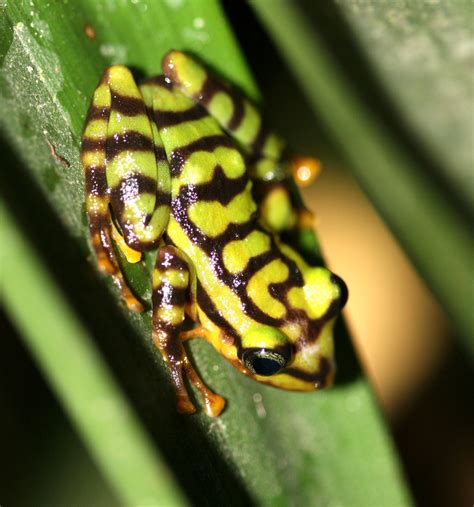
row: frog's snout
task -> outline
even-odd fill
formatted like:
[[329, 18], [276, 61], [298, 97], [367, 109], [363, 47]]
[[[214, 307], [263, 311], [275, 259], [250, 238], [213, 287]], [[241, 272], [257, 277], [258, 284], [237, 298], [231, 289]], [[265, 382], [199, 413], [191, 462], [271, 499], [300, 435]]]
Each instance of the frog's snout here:
[[331, 276], [331, 282], [338, 286], [339, 290], [339, 310], [343, 309], [347, 302], [349, 293], [348, 288], [344, 280], [337, 275], [333, 273]]

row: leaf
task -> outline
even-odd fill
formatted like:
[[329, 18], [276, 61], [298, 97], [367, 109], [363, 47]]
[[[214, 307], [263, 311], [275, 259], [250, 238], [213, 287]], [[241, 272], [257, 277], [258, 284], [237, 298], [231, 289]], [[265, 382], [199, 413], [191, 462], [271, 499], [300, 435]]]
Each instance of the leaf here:
[[2, 205], [0, 212], [2, 219], [2, 237], [5, 273], [4, 282], [8, 288], [5, 292], [5, 304], [12, 318], [19, 322], [19, 328], [27, 339], [30, 349], [59, 395], [94, 457], [108, 478], [115, 486], [117, 494], [127, 504], [147, 504], [151, 499], [161, 505], [184, 505], [184, 500], [174, 484], [167, 467], [162, 464], [160, 458], [110, 373], [102, 358], [95, 349], [95, 345], [87, 331], [75, 317], [71, 308], [63, 301], [61, 293], [39, 264], [34, 252], [18, 231], [15, 222]]
[[[474, 288], [471, 281], [473, 245], [470, 222], [472, 215], [472, 100], [472, 27], [468, 22], [474, 13], [471, 2], [420, 3], [403, 1], [391, 2], [342, 0], [338, 2], [296, 2], [252, 0], [252, 4], [302, 86], [314, 110], [323, 121], [363, 187], [452, 319], [470, 350], [474, 353], [474, 319], [470, 308], [474, 295]], [[285, 30], [281, 30], [281, 21], [285, 19]]]
[[[144, 470], [148, 458], [159, 471], [161, 455], [192, 504], [279, 505], [410, 505], [390, 439], [366, 380], [361, 375], [342, 325], [338, 328], [339, 381], [333, 389], [313, 394], [283, 392], [255, 383], [237, 372], [205, 343], [191, 343], [192, 356], [207, 383], [228, 400], [228, 409], [214, 421], [202, 414], [190, 417], [177, 414], [168, 371], [151, 343], [149, 315], [132, 314], [123, 306], [111, 281], [98, 275], [88, 242], [83, 203], [82, 171], [79, 164], [79, 141], [89, 99], [104, 67], [116, 61], [133, 67], [137, 75], [158, 73], [161, 56], [172, 47], [194, 52], [256, 99], [257, 90], [217, 2], [192, 0], [140, 1], [110, 0], [65, 2], [9, 1], [1, 19], [0, 123], [2, 132], [10, 147], [3, 152], [7, 171], [2, 172], [2, 193], [16, 221], [6, 218], [5, 239], [11, 245], [5, 258], [9, 282], [4, 288], [9, 311], [24, 333], [24, 338], [94, 456], [124, 504], [137, 504], [149, 490], [143, 484], [150, 471]], [[111, 405], [121, 407], [122, 415], [112, 426], [101, 424], [87, 406], [106, 384]], [[150, 254], [146, 265], [126, 268], [131, 285], [148, 301]], [[117, 447], [125, 440], [133, 451], [126, 462], [115, 460], [111, 447], [117, 430]], [[164, 488], [146, 503], [159, 504], [159, 493], [179, 502], [171, 484], [166, 486], [155, 471], [156, 488]], [[148, 435], [130, 413], [130, 402]], [[70, 353], [81, 363], [71, 364]], [[125, 472], [128, 467], [135, 471], [129, 477]]]

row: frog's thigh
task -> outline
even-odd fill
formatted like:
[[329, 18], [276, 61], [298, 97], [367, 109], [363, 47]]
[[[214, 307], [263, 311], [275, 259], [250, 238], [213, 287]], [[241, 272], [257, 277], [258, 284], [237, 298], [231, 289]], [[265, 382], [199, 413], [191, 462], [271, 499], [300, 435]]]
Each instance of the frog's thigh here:
[[155, 141], [153, 129], [141, 94], [129, 70], [122, 66], [112, 66], [108, 72], [107, 81], [110, 88], [111, 107], [107, 130], [106, 152], [107, 162], [106, 172], [112, 208], [126, 243], [130, 248], [140, 251], [149, 250], [158, 244], [169, 217], [170, 189], [169, 182], [169, 169], [166, 161], [156, 159], [155, 147], [159, 140]]
[[192, 385], [198, 389], [205, 405], [206, 412], [211, 416], [218, 416], [224, 406], [224, 400], [206, 387], [194, 369], [183, 346], [181, 336], [181, 328], [185, 318], [185, 306], [189, 298], [190, 282], [190, 271], [186, 260], [181, 252], [173, 246], [166, 246], [159, 249], [153, 276], [153, 340], [171, 370], [171, 377], [176, 390], [178, 411], [185, 413], [195, 413], [195, 408], [189, 397], [183, 378], [183, 373]]

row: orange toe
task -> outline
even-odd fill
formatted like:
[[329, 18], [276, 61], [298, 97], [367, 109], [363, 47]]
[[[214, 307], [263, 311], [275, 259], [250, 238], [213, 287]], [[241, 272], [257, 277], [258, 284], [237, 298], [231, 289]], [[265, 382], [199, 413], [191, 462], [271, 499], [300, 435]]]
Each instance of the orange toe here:
[[205, 401], [205, 409], [208, 416], [212, 417], [216, 417], [220, 415], [225, 406], [225, 399], [220, 396], [216, 394], [212, 393]]

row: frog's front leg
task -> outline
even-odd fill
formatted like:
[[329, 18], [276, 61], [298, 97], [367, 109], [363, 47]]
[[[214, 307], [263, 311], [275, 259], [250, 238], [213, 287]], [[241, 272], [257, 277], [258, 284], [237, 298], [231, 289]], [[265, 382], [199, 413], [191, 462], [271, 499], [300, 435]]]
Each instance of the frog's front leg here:
[[95, 91], [88, 115], [82, 141], [81, 158], [85, 173], [86, 207], [89, 219], [90, 234], [100, 269], [112, 275], [129, 307], [138, 311], [144, 310], [141, 303], [134, 297], [124, 280], [113, 246], [111, 236], [130, 262], [137, 262], [141, 257], [140, 252], [150, 249], [157, 245], [169, 217], [170, 185], [169, 169], [165, 159], [158, 157], [160, 140], [156, 139], [141, 95], [129, 70], [122, 66], [113, 66], [106, 69], [99, 85]]
[[207, 388], [196, 372], [187, 355], [182, 342], [191, 337], [189, 332], [182, 332], [181, 328], [185, 318], [185, 305], [189, 302], [191, 288], [190, 271], [186, 259], [178, 249], [172, 246], [166, 246], [159, 249], [153, 276], [153, 341], [158, 348], [171, 371], [172, 380], [176, 390], [178, 411], [184, 413], [195, 413], [195, 408], [190, 398], [184, 380], [184, 376], [198, 390], [204, 403], [207, 414], [211, 416], [218, 416], [225, 405], [224, 399]]

